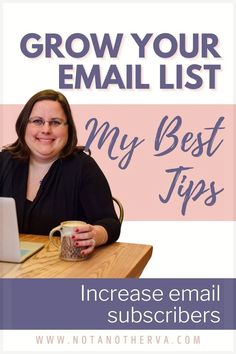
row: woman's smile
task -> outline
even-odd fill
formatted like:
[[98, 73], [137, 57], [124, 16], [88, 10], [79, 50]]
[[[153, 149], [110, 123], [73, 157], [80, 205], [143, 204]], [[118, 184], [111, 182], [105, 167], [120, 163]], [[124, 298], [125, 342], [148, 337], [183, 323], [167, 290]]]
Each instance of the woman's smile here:
[[54, 142], [55, 140], [55, 138], [44, 138], [36, 137], [35, 140], [41, 143], [46, 144], [50, 144]]

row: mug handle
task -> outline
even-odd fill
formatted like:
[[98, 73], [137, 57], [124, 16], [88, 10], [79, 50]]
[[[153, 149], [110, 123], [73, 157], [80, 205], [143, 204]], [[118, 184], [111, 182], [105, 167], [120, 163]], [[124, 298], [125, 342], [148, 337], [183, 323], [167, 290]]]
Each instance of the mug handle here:
[[54, 228], [50, 231], [49, 238], [49, 240], [52, 242], [55, 247], [59, 249], [59, 247], [57, 243], [55, 241], [53, 237], [54, 233], [57, 231], [59, 231], [61, 235], [61, 226], [58, 226]]

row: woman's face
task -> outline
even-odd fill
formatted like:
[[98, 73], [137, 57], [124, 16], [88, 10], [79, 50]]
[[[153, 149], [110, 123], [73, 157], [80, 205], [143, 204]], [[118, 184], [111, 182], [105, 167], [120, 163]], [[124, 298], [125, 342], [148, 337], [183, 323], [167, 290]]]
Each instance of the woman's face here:
[[68, 139], [68, 130], [67, 119], [63, 109], [60, 103], [56, 101], [48, 100], [43, 100], [35, 103], [31, 112], [25, 133], [25, 141], [31, 152], [31, 157], [39, 161], [45, 162], [49, 162], [56, 159], [66, 144]]

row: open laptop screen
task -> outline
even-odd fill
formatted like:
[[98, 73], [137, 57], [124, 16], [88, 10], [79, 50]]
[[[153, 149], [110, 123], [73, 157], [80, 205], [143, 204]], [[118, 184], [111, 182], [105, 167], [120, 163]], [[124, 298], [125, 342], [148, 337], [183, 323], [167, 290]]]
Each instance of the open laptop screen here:
[[10, 262], [14, 262], [19, 263], [25, 260], [44, 246], [44, 244], [36, 242], [20, 242], [19, 235], [17, 219], [15, 201], [13, 198], [0, 197], [0, 261]]

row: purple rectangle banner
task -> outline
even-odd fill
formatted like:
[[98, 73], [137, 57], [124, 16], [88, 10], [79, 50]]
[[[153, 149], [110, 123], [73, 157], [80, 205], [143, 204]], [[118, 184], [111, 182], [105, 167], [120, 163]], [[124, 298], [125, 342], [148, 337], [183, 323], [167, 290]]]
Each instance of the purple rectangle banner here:
[[141, 329], [236, 329], [236, 279], [0, 279], [0, 329], [107, 329], [111, 330], [122, 329], [130, 330]]

